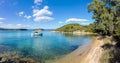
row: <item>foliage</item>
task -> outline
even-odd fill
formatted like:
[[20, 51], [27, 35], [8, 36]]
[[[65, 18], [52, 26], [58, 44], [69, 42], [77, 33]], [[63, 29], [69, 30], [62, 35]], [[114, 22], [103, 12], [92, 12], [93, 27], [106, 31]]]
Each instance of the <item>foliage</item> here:
[[118, 26], [115, 31], [116, 36], [120, 37], [120, 26]]
[[104, 35], [120, 35], [119, 31], [120, 33], [120, 30], [117, 28], [120, 27], [120, 0], [94, 0], [93, 2], [88, 5], [88, 9], [90, 13], [91, 11], [93, 14], [93, 19], [95, 19], [95, 23], [94, 21], [95, 25], [95, 28], [96, 32], [97, 32]]
[[83, 28], [81, 25], [77, 24], [67, 24], [69, 25], [65, 25], [55, 30], [57, 31], [70, 32], [77, 31], [78, 30], [82, 30]]
[[89, 13], [90, 12], [94, 13], [93, 14], [93, 19], [95, 19], [94, 26], [95, 26], [94, 28], [95, 32], [99, 33], [99, 34], [107, 36], [111, 36], [115, 39], [117, 40], [117, 44], [113, 46], [112, 46], [108, 44], [104, 44], [104, 48], [113, 47], [106, 50], [105, 51], [101, 58], [101, 63], [120, 63], [120, 55], [119, 51], [120, 53], [120, 48], [117, 47], [120, 47], [120, 0], [93, 0], [93, 2], [91, 2], [88, 6]]
[[84, 30], [87, 32], [95, 32], [94, 27], [95, 27], [94, 23], [90, 24], [88, 26], [84, 26]]
[[105, 51], [103, 54], [101, 60], [100, 58], [100, 63], [120, 63], [120, 52], [119, 54], [120, 50], [119, 48], [111, 48], [106, 50]]
[[93, 30], [93, 24], [91, 24], [88, 26], [83, 26], [79, 24], [69, 24], [65, 25], [55, 30], [56, 31], [69, 32], [79, 31], [83, 31], [92, 32]]
[[113, 54], [113, 49], [112, 48], [110, 49], [105, 50], [105, 52], [103, 54], [101, 60], [100, 58], [100, 63], [110, 63], [112, 62], [108, 61], [114, 57]]

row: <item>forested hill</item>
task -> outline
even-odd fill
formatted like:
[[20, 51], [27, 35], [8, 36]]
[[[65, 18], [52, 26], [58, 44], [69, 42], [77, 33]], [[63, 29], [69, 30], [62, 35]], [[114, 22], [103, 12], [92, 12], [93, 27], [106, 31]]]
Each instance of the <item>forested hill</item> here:
[[82, 30], [87, 31], [91, 31], [92, 30], [91, 27], [92, 29], [91, 25], [87, 26], [83, 26], [79, 24], [69, 24], [65, 25], [53, 31], [57, 31], [68, 32], [80, 31], [84, 31]]

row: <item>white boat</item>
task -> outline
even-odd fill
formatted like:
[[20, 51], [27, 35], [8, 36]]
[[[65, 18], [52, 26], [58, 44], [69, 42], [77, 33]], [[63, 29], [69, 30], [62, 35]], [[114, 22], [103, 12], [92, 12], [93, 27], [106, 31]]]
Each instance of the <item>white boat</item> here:
[[40, 36], [44, 35], [43, 34], [37, 31], [33, 32], [32, 36], [36, 37]]

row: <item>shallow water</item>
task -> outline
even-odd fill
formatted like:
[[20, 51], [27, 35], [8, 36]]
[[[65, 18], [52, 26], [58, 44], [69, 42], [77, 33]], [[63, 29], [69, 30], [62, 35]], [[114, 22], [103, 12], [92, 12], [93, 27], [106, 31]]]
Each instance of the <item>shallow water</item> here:
[[44, 36], [35, 37], [31, 36], [31, 33], [33, 33], [33, 31], [0, 31], [0, 53], [4, 54], [8, 52], [12, 52], [15, 51], [19, 52], [21, 56], [28, 57], [30, 57], [37, 60], [46, 60], [51, 59], [58, 58], [62, 56], [70, 53], [76, 49], [80, 46], [85, 45], [90, 43], [92, 38], [90, 37], [92, 36], [83, 36], [68, 34], [57, 33], [53, 33], [49, 31], [42, 31], [43, 35]]

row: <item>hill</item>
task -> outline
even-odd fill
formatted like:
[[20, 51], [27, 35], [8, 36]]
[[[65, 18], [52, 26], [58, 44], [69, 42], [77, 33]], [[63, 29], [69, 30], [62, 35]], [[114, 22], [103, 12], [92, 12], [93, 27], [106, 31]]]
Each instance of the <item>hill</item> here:
[[69, 24], [65, 25], [55, 30], [56, 31], [68, 32], [72, 32], [80, 30], [80, 31], [85, 30], [85, 26], [83, 26], [79, 24]]
[[93, 27], [94, 29], [94, 24], [91, 24], [87, 26], [85, 26], [78, 24], [69, 24], [65, 25], [53, 31], [67, 32], [82, 31], [89, 32], [94, 32]]

